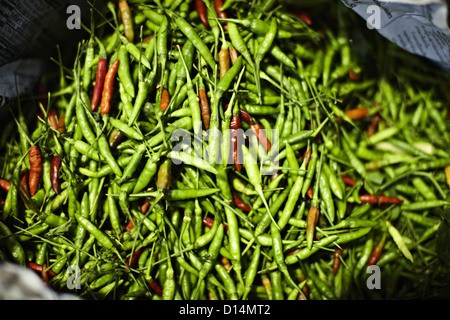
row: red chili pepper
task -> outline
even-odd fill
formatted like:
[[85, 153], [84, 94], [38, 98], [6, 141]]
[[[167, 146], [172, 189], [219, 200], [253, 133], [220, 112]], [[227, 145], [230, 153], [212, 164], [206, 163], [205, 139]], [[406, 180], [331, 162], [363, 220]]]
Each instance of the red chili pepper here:
[[[215, 220], [213, 218], [209, 217], [205, 217], [203, 220], [202, 218], [202, 222], [206, 227], [211, 228], [213, 227], [214, 223]], [[228, 227], [225, 223], [224, 225], [224, 230], [227, 231], [228, 231]]]
[[209, 23], [207, 14], [207, 10], [206, 6], [203, 1], [204, 0], [195, 0], [195, 8], [200, 19], [203, 25], [207, 28], [209, 27]]
[[32, 202], [28, 184], [29, 175], [28, 171], [25, 170], [20, 173], [19, 194], [22, 200], [27, 206], [30, 209], [36, 212], [37, 208], [34, 207]]
[[0, 188], [6, 192], [8, 192], [10, 188], [10, 184], [11, 185], [9, 181], [2, 179], [0, 179]]
[[39, 149], [34, 145], [35, 146], [31, 146], [29, 153], [29, 161], [30, 165], [29, 176], [29, 191], [31, 196], [34, 196], [38, 190], [40, 178], [42, 173], [42, 160], [41, 158]]
[[199, 104], [200, 106], [203, 123], [206, 131], [210, 128], [210, 108], [209, 103], [206, 92], [204, 89], [200, 88], [198, 91], [199, 99]]
[[151, 34], [151, 35], [144, 37], [142, 41], [145, 43], [147, 43], [151, 41], [154, 36], [154, 34]]
[[287, 257], [296, 253], [302, 250], [304, 248], [299, 248], [295, 249], [286, 254], [285, 257]]
[[20, 182], [19, 187], [20, 194], [23, 198], [23, 195], [28, 195], [29, 197], [29, 193], [28, 178], [28, 171], [26, 170], [20, 172], [19, 181]]
[[55, 155], [52, 160], [50, 170], [50, 177], [52, 188], [56, 194], [59, 194], [60, 189], [59, 170], [60, 170], [62, 161], [58, 155]]
[[[226, 12], [221, 10], [221, 9], [223, 5], [223, 1], [221, 0], [215, 0], [214, 3], [215, 9], [217, 14], [219, 18], [226, 19], [228, 18], [228, 16]], [[224, 30], [228, 30], [227, 26], [227, 22], [226, 21], [223, 25]]]
[[163, 88], [161, 93], [160, 110], [161, 110], [165, 111], [167, 108], [170, 102], [170, 96], [168, 90], [165, 88]]
[[132, 219], [129, 220], [125, 228], [125, 231], [130, 231], [134, 228], [135, 224], [135, 219], [133, 216]]
[[[139, 249], [135, 251], [132, 255], [126, 262], [126, 266], [131, 268], [132, 267], [133, 267], [135, 263], [136, 263], [140, 256], [143, 250], [143, 248], [139, 248]], [[125, 272], [128, 272], [128, 268], [127, 269], [126, 267]]]
[[306, 168], [308, 167], [310, 160], [312, 152], [312, 150], [310, 149], [306, 149], [303, 155], [302, 161], [303, 159], [304, 161], [305, 157], [307, 157], [306, 164]]
[[146, 213], [150, 206], [150, 203], [148, 199], [144, 198], [142, 201], [141, 205], [140, 206], [141, 213], [144, 214]]
[[249, 212], [251, 211], [251, 207], [247, 204], [242, 201], [234, 192], [232, 192], [233, 196], [233, 200], [235, 205], [240, 209], [244, 211]]
[[100, 104], [101, 114], [107, 114], [110, 112], [112, 95], [113, 95], [114, 83], [115, 78], [118, 68], [119, 64], [119, 60], [117, 58], [109, 68], [105, 77], [104, 85], [103, 87], [101, 103]]
[[348, 185], [353, 186], [356, 184], [356, 181], [352, 178], [351, 177], [346, 175], [342, 175], [341, 177], [344, 183]]
[[46, 266], [46, 264], [44, 264], [41, 272], [41, 277], [43, 282], [48, 285], [48, 275], [46, 271], [45, 272]]
[[343, 249], [344, 248], [336, 248], [334, 252], [333, 259], [333, 275], [336, 275], [338, 271], [340, 264], [340, 256], [342, 255]]
[[240, 115], [233, 115], [230, 123], [231, 135], [231, 142], [233, 146], [232, 154], [233, 158], [233, 161], [237, 170], [240, 172], [242, 168], [241, 164], [239, 160], [240, 151], [239, 147], [238, 142], [237, 130], [241, 127], [241, 120], [239, 116]]
[[255, 134], [257, 137], [259, 142], [262, 144], [266, 151], [269, 151], [271, 148], [271, 144], [267, 137], [265, 133], [262, 129], [263, 129], [261, 125], [259, 123], [255, 123], [250, 125], [252, 130]]
[[307, 194], [310, 199], [314, 198], [313, 197], [313, 190], [312, 186], [310, 186], [307, 191]]
[[403, 200], [396, 197], [381, 195], [363, 194], [365, 195], [359, 195], [359, 198], [362, 203], [379, 204], [399, 204], [403, 202]]
[[241, 109], [240, 114], [241, 120], [251, 124], [250, 125], [252, 130], [255, 134], [257, 137], [259, 142], [262, 144], [266, 151], [269, 151], [271, 148], [271, 144], [268, 139], [264, 132], [263, 133], [262, 128], [260, 124], [255, 122], [253, 118], [246, 111]]
[[304, 12], [300, 11], [297, 11], [296, 15], [303, 21], [308, 25], [312, 25], [312, 21], [308, 15]]
[[376, 264], [380, 258], [384, 248], [385, 241], [385, 237], [383, 235], [383, 237], [378, 244], [374, 247], [370, 256], [368, 260], [368, 265], [376, 265]]
[[155, 292], [157, 294], [160, 296], [162, 296], [163, 291], [161, 287], [156, 281], [152, 280], [148, 282], [149, 285]]
[[[47, 268], [43, 266], [33, 262], [28, 262], [27, 265], [30, 269], [39, 272], [41, 272]], [[53, 271], [49, 269], [47, 272], [50, 276], [56, 276], [56, 273]]]
[[349, 79], [354, 81], [358, 81], [361, 77], [360, 73], [357, 73], [354, 69], [350, 69], [348, 73]]
[[240, 116], [242, 121], [244, 121], [248, 123], [253, 123], [254, 121], [252, 117], [244, 110], [240, 109], [239, 112], [240, 110]]
[[94, 87], [93, 92], [91, 103], [91, 111], [94, 112], [97, 108], [102, 96], [102, 93], [106, 75], [108, 71], [107, 62], [106, 58], [99, 58], [96, 74], [96, 79]]
[[56, 115], [56, 111], [54, 109], [50, 109], [48, 113], [48, 119], [52, 128], [56, 130], [58, 129], [58, 121]]
[[209, 218], [208, 216], [203, 219], [202, 220], [203, 224], [207, 227], [211, 229], [214, 223], [214, 219], [210, 217]]
[[378, 126], [378, 124], [380, 119], [379, 115], [375, 115], [372, 120], [368, 128], [367, 127], [367, 132], [366, 132], [368, 137], [369, 137], [376, 133]]

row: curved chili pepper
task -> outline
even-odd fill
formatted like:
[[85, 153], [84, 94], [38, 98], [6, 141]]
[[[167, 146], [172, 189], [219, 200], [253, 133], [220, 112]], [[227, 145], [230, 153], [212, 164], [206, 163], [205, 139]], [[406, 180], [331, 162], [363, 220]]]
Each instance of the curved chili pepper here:
[[[223, 3], [223, 1], [221, 0], [215, 0], [214, 3], [215, 10], [219, 18], [226, 19], [228, 18], [226, 11], [222, 11]], [[224, 30], [228, 30], [227, 23], [226, 21], [223, 26]]]
[[260, 123], [255, 123], [250, 125], [252, 130], [255, 134], [257, 137], [259, 141], [263, 146], [267, 152], [271, 149], [271, 144], [267, 137], [265, 133], [262, 129], [263, 129]]
[[254, 121], [252, 117], [251, 117], [249, 113], [244, 110], [240, 109], [239, 112], [240, 110], [240, 116], [242, 121], [244, 121], [248, 123], [253, 123]]
[[234, 204], [240, 209], [244, 211], [249, 212], [251, 211], [251, 207], [247, 204], [242, 201], [234, 192], [232, 192]]
[[250, 115], [249, 113], [244, 110], [240, 109], [240, 116], [242, 120], [250, 124], [252, 130], [255, 134], [257, 137], [259, 142], [262, 144], [266, 151], [269, 151], [271, 148], [271, 144], [264, 132], [261, 130], [262, 128], [260, 124], [254, 121], [254, 120]]
[[91, 101], [91, 111], [94, 112], [97, 108], [102, 96], [102, 93], [106, 75], [108, 71], [107, 62], [106, 58], [99, 58], [96, 74], [96, 79], [93, 91], [93, 93]]
[[101, 103], [100, 104], [101, 114], [107, 114], [110, 112], [112, 95], [113, 95], [114, 84], [115, 76], [116, 76], [119, 65], [119, 61], [117, 58], [109, 68], [105, 77], [104, 85], [103, 87]]
[[195, 8], [200, 19], [203, 25], [207, 28], [209, 27], [209, 23], [207, 14], [207, 10], [206, 6], [203, 1], [204, 0], [195, 0]]
[[50, 172], [50, 176], [52, 188], [56, 194], [59, 194], [60, 189], [59, 170], [60, 170], [62, 161], [58, 155], [55, 155], [52, 160], [51, 163]]
[[35, 146], [31, 146], [29, 153], [29, 161], [30, 165], [29, 174], [29, 191], [31, 196], [34, 196], [38, 190], [40, 178], [42, 173], [42, 161], [39, 149], [34, 145]]

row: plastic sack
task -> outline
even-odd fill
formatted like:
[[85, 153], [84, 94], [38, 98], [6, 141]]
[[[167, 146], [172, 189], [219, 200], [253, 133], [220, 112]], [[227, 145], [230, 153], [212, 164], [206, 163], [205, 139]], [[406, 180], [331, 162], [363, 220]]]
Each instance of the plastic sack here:
[[344, 5], [355, 12], [366, 21], [368, 29], [376, 29], [381, 35], [408, 52], [427, 58], [434, 62], [449, 73], [450, 71], [450, 30], [448, 24], [448, 8], [446, 2], [438, 0], [341, 0]]
[[80, 21], [89, 20], [88, 2], [79, 0], [0, 0], [0, 108], [6, 104], [12, 98], [30, 93], [35, 87], [44, 71], [50, 62], [49, 56], [56, 58], [56, 45], [64, 46], [76, 44], [83, 35], [84, 29], [70, 29], [66, 24], [71, 15], [70, 6], [76, 5], [80, 10]]

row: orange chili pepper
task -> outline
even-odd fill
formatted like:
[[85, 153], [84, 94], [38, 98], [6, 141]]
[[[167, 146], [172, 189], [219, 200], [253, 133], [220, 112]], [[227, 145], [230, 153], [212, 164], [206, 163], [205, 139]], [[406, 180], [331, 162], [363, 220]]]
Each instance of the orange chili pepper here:
[[29, 191], [31, 196], [34, 196], [38, 190], [40, 178], [42, 173], [42, 160], [41, 158], [39, 149], [35, 146], [31, 146], [29, 153], [29, 161], [30, 165], [29, 176]]
[[100, 104], [101, 114], [107, 114], [110, 112], [112, 95], [113, 95], [114, 84], [115, 76], [116, 76], [119, 64], [119, 60], [117, 58], [109, 68], [105, 78], [103, 89], [101, 102]]

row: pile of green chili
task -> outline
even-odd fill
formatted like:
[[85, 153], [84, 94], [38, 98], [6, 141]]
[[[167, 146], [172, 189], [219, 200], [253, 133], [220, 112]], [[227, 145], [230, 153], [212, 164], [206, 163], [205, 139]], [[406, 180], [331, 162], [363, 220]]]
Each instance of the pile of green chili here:
[[[233, 1], [124, 0], [108, 2], [105, 8], [92, 7], [90, 25], [83, 25], [87, 37], [80, 43], [72, 64], [63, 64], [61, 55], [52, 59], [56, 68], [45, 77], [49, 89], [42, 96], [22, 97], [10, 103], [13, 120], [3, 130], [1, 138], [0, 260], [11, 261], [35, 270], [49, 286], [58, 292], [68, 291], [86, 299], [216, 299], [296, 300], [301, 299], [423, 299], [449, 297], [450, 156], [448, 75], [426, 61], [405, 52], [363, 27], [364, 23], [343, 5], [306, 1], [293, 8], [277, 0]], [[253, 132], [254, 136], [243, 136], [243, 132]]]

